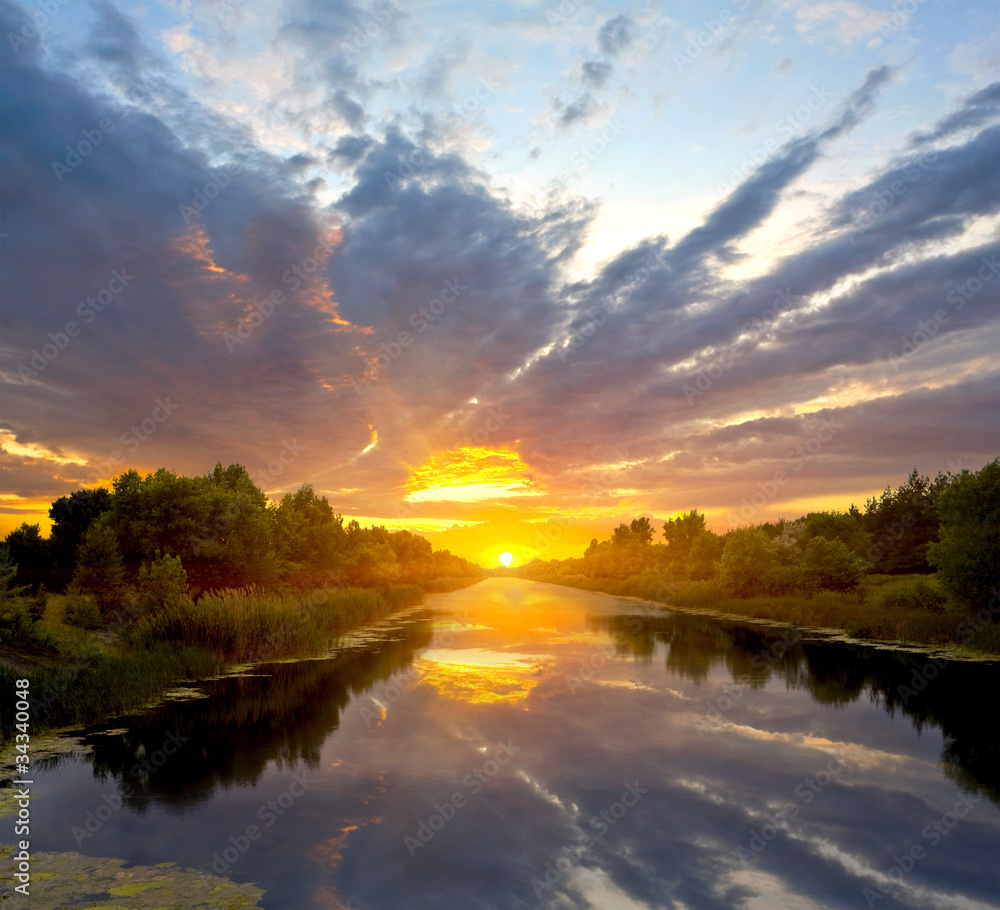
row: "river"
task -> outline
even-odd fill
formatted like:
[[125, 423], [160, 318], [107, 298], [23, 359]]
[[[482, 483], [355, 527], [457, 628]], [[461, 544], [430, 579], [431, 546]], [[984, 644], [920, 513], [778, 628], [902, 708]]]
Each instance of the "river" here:
[[87, 750], [49, 760], [34, 770], [33, 851], [71, 851], [143, 865], [169, 862], [261, 886], [264, 908], [377, 910], [497, 908], [749, 908], [1000, 908], [1000, 812], [998, 808], [1000, 664], [949, 661], [734, 621], [680, 613], [612, 596], [510, 578], [492, 578], [467, 589], [437, 596], [350, 640], [324, 658], [259, 665], [246, 674], [193, 685], [189, 697], [84, 733]]

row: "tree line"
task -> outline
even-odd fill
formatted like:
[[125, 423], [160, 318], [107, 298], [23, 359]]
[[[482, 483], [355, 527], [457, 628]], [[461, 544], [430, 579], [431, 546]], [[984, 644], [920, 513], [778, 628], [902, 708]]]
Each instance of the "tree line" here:
[[0, 547], [0, 571], [7, 583], [33, 594], [39, 590], [79, 592], [95, 599], [102, 611], [113, 610], [135, 596], [137, 587], [182, 577], [193, 595], [209, 590], [250, 585], [311, 587], [322, 585], [379, 586], [481, 575], [482, 568], [445, 550], [435, 552], [427, 540], [406, 530], [390, 531], [382, 526], [363, 528], [355, 519], [347, 522], [308, 483], [275, 503], [256, 485], [242, 464], [218, 465], [205, 476], [186, 476], [164, 469], [143, 476], [133, 468], [115, 477], [110, 489], [81, 489], [54, 501], [48, 511], [53, 524], [48, 539], [42, 536], [39, 525], [25, 523], [8, 534]]
[[[581, 574], [597, 578], [621, 578], [655, 572], [678, 581], [715, 581], [729, 595], [744, 597], [772, 594], [812, 593], [818, 590], [856, 591], [866, 574], [935, 574], [943, 589], [971, 606], [984, 606], [1000, 588], [1000, 459], [993, 460], [976, 473], [966, 469], [955, 475], [939, 473], [933, 480], [914, 470], [903, 484], [868, 499], [863, 512], [852, 503], [847, 511], [814, 511], [794, 520], [781, 519], [715, 533], [706, 527], [705, 515], [694, 509], [662, 523], [663, 543], [653, 541], [658, 534], [645, 516], [619, 525], [608, 540], [593, 539], [581, 558], [531, 562], [524, 569], [525, 574]], [[929, 610], [940, 607], [941, 596], [927, 586], [915, 588]]]

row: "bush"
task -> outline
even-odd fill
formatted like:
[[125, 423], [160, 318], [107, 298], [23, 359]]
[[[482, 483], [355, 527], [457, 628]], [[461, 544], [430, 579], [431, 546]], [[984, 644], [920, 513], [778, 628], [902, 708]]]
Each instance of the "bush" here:
[[92, 594], [99, 609], [103, 611], [120, 607], [126, 595], [124, 567], [114, 532], [111, 527], [99, 519], [88, 530], [79, 551], [77, 568], [74, 573], [72, 585], [82, 592]]
[[28, 612], [33, 622], [37, 623], [43, 618], [47, 605], [48, 596], [42, 584], [28, 605]]
[[2, 598], [0, 602], [0, 643], [29, 640], [33, 637], [33, 624], [24, 604], [20, 598]]
[[829, 540], [822, 537], [813, 537], [806, 546], [801, 565], [806, 584], [813, 584], [822, 589], [838, 591], [850, 591], [855, 589], [860, 582], [863, 572], [860, 561], [841, 540]]
[[187, 577], [180, 558], [167, 555], [161, 557], [158, 553], [156, 558], [150, 565], [141, 567], [138, 578], [139, 587], [137, 599], [138, 606], [149, 610], [190, 606], [192, 602], [189, 592]]
[[[803, 588], [803, 572], [797, 566], [789, 565], [774, 565], [763, 575], [763, 590], [769, 594], [778, 595], [786, 595], [794, 593], [796, 589]], [[806, 586], [805, 592], [811, 596], [813, 590]]]
[[95, 630], [103, 627], [103, 619], [100, 611], [92, 599], [82, 593], [79, 589], [71, 587], [67, 592], [67, 597], [63, 615], [64, 620], [70, 624], [86, 630]]
[[945, 489], [936, 506], [940, 521], [939, 539], [929, 546], [929, 561], [938, 568], [938, 577], [948, 590], [975, 606], [986, 606], [992, 590], [1000, 587], [1000, 459], [996, 459], [976, 473], [965, 470]]
[[943, 612], [947, 601], [947, 596], [924, 580], [919, 580], [911, 586], [895, 592], [883, 594], [881, 598], [881, 605], [883, 609], [892, 610], [921, 610], [939, 613]]
[[718, 579], [726, 593], [744, 598], [767, 593], [767, 577], [778, 564], [777, 554], [774, 546], [764, 532], [755, 528], [738, 529], [728, 535], [720, 561]]

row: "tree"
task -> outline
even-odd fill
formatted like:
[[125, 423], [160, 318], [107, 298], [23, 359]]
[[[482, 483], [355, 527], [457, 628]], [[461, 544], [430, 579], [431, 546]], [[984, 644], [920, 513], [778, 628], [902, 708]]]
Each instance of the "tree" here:
[[724, 538], [710, 531], [704, 531], [696, 536], [690, 547], [687, 563], [687, 577], [691, 580], [705, 580], [711, 578], [715, 573], [717, 563], [721, 557], [725, 545]]
[[267, 583], [279, 572], [279, 561], [275, 552], [275, 524], [276, 512], [266, 495], [254, 482], [243, 465], [233, 464], [224, 469], [219, 462], [213, 471], [204, 478], [205, 492], [209, 505], [209, 522], [197, 538], [190, 541], [192, 554], [201, 561], [221, 563], [227, 572], [239, 572], [244, 583]]
[[663, 528], [663, 535], [668, 545], [671, 558], [676, 557], [682, 559], [687, 558], [693, 544], [700, 534], [705, 533], [706, 529], [705, 517], [695, 509], [687, 513], [683, 513], [675, 519], [670, 519], [665, 522]]
[[33, 636], [34, 619], [29, 610], [24, 596], [25, 586], [15, 586], [13, 583], [19, 567], [12, 560], [9, 547], [0, 545], [0, 643], [30, 640]]
[[914, 468], [905, 483], [894, 491], [888, 486], [877, 501], [874, 497], [867, 501], [862, 527], [872, 535], [866, 554], [870, 561], [872, 572], [889, 574], [928, 573], [932, 571], [927, 559], [929, 544], [937, 539], [939, 520], [935, 504], [950, 482], [950, 475], [939, 474], [933, 482]]
[[992, 592], [1000, 592], [1000, 457], [973, 474], [966, 468], [954, 479], [938, 500], [936, 509], [940, 522], [939, 540], [929, 547], [929, 558], [938, 569], [938, 577], [945, 588], [976, 607], [988, 604]]
[[617, 546], [630, 546], [634, 545], [645, 546], [651, 543], [654, 533], [648, 518], [643, 517], [633, 519], [629, 525], [622, 523], [613, 531], [612, 543]]
[[192, 602], [189, 594], [187, 576], [180, 558], [168, 555], [162, 556], [158, 554], [151, 564], [141, 567], [138, 577], [138, 605], [147, 609], [153, 610], [188, 606]]
[[87, 532], [79, 551], [77, 566], [71, 587], [93, 596], [101, 612], [121, 606], [125, 592], [125, 573], [121, 554], [117, 544], [116, 536], [107, 519], [103, 518], [93, 524]]
[[105, 488], [78, 490], [53, 502], [49, 509], [52, 526], [49, 539], [52, 560], [57, 566], [70, 567], [75, 563], [78, 547], [92, 522], [111, 507], [111, 494]]
[[276, 545], [281, 556], [296, 565], [316, 568], [335, 569], [342, 565], [347, 538], [341, 515], [335, 514], [325, 497], [317, 497], [310, 484], [305, 484], [294, 494], [285, 494], [275, 513], [276, 531]]
[[198, 540], [210, 523], [212, 504], [204, 478], [187, 477], [162, 468], [143, 477], [135, 470], [126, 471], [114, 479], [111, 509], [107, 514], [124, 560], [129, 565], [138, 566], [157, 550], [174, 554], [191, 555], [194, 549], [193, 542]]
[[805, 518], [801, 539], [806, 543], [816, 538], [822, 538], [828, 541], [841, 541], [849, 551], [858, 556], [864, 555], [867, 549], [869, 536], [862, 526], [859, 513], [857, 518], [850, 513], [829, 511], [809, 513]]
[[823, 537], [816, 536], [806, 546], [801, 564], [805, 586], [838, 591], [848, 591], [856, 589], [863, 574], [863, 566], [859, 558], [851, 552], [842, 540], [829, 540]]
[[30, 525], [25, 522], [8, 534], [3, 543], [8, 548], [11, 561], [18, 566], [17, 580], [34, 588], [44, 575], [50, 561], [48, 541], [41, 536], [39, 524]]
[[764, 532], [756, 528], [742, 528], [734, 531], [727, 535], [720, 562], [719, 581], [728, 593], [742, 597], [750, 597], [768, 592], [768, 575], [778, 566], [778, 558], [773, 544]]

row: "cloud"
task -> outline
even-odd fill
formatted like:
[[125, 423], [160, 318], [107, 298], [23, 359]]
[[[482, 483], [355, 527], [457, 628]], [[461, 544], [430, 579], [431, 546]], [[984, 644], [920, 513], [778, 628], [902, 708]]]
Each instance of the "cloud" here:
[[597, 38], [598, 46], [602, 53], [610, 57], [618, 57], [634, 43], [636, 35], [636, 24], [627, 15], [622, 14], [605, 22], [598, 31]]
[[916, 135], [912, 140], [912, 145], [919, 146], [933, 142], [967, 129], [977, 128], [1000, 116], [1000, 82], [995, 82], [965, 99], [960, 109], [950, 114], [939, 122], [932, 131]]
[[602, 61], [587, 60], [581, 66], [582, 77], [581, 78], [583, 83], [588, 86], [597, 89], [603, 88], [606, 84], [613, 70], [612, 64]]
[[[502, 153], [491, 147], [477, 156], [439, 105], [454, 90], [463, 43], [446, 59], [421, 47], [405, 80], [418, 88], [408, 111], [390, 118], [376, 112], [390, 81], [363, 69], [364, 59], [340, 47], [365, 21], [357, 8], [296, 3], [286, 8], [272, 43], [290, 58], [288, 84], [259, 106], [302, 113], [290, 135], [320, 134], [315, 144], [282, 139], [280, 155], [259, 144], [260, 124], [194, 98], [187, 76], [155, 56], [123, 14], [101, 6], [73, 76], [30, 48], [3, 61], [2, 116], [32, 126], [4, 134], [3, 263], [9, 329], [0, 361], [5, 381], [5, 417], [15, 441], [1, 456], [8, 488], [25, 497], [54, 496], [130, 465], [201, 473], [218, 460], [243, 462], [259, 477], [287, 440], [295, 439], [302, 456], [280, 477], [263, 481], [272, 493], [312, 480], [346, 514], [463, 522], [500, 516], [538, 520], [578, 503], [586, 519], [711, 507], [716, 522], [813, 432], [817, 416], [848, 421], [852, 431], [831, 441], [772, 508], [820, 489], [851, 495], [904, 474], [913, 448], [891, 420], [922, 441], [921, 467], [929, 471], [955, 457], [987, 461], [986, 404], [998, 378], [987, 364], [999, 331], [987, 284], [957, 308], [947, 300], [997, 252], [983, 232], [1000, 207], [995, 86], [979, 90], [846, 190], [810, 184], [819, 164], [835, 161], [898, 78], [892, 67], [872, 68], [825, 123], [792, 139], [710, 208], [701, 223], [666, 236], [656, 229], [596, 263], [580, 255], [597, 231], [600, 201], [575, 197], [563, 184], [526, 216], [486, 164]], [[515, 451], [536, 483], [532, 496], [403, 504], [414, 471], [472, 439], [490, 449]], [[615, 64], [591, 55], [563, 71], [596, 84], [553, 110], [565, 129], [594, 116]], [[636, 34], [625, 16], [599, 28], [621, 59]], [[165, 397], [179, 406], [138, 445], [134, 432]], [[136, 275], [97, 312], [85, 301], [107, 290], [115, 269]], [[949, 317], [906, 358], [904, 346], [944, 306]], [[753, 244], [764, 231], [787, 232], [771, 258], [756, 255]], [[97, 129], [102, 140], [75, 164], [70, 152]], [[683, 390], [710, 371], [710, 386], [692, 399]], [[543, 164], [562, 150], [527, 143]], [[57, 346], [70, 320], [82, 329], [64, 348]], [[5, 25], [20, 28], [21, 12], [7, 4]], [[385, 27], [386, 48], [403, 36]], [[437, 82], [419, 79], [439, 65]]]
[[559, 113], [557, 123], [564, 128], [569, 128], [581, 121], [585, 121], [594, 113], [596, 106], [594, 98], [588, 93], [579, 97], [573, 102], [564, 105], [558, 98], [554, 104]]
[[880, 30], [891, 24], [891, 13], [873, 8], [854, 0], [824, 0], [820, 2], [802, 2], [791, 3], [795, 13], [797, 30], [810, 42], [831, 39], [844, 46], [864, 42], [870, 47], [881, 43]]

